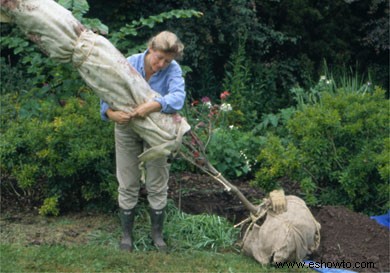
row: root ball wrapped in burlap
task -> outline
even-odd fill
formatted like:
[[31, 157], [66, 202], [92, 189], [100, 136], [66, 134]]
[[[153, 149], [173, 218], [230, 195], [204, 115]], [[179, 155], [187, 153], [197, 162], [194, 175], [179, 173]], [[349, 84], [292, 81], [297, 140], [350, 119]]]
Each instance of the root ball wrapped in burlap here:
[[303, 200], [295, 196], [286, 196], [287, 204], [287, 211], [283, 213], [279, 214], [274, 213], [266, 204], [259, 207], [259, 215], [262, 217], [255, 219], [265, 221], [260, 225], [253, 221], [248, 227], [242, 242], [242, 249], [245, 254], [252, 257], [262, 264], [265, 265], [272, 263], [278, 263], [288, 261], [300, 261], [319, 248], [320, 240], [320, 225], [313, 216]]

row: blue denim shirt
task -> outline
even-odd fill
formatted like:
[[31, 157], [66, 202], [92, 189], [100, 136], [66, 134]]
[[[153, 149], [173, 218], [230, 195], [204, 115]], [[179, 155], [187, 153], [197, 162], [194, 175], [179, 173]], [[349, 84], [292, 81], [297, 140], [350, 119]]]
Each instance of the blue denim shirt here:
[[[180, 65], [174, 60], [165, 68], [156, 73], [149, 79], [148, 84], [150, 85], [151, 89], [159, 93], [162, 96], [154, 100], [158, 102], [162, 105], [161, 113], [174, 113], [182, 109], [185, 101], [185, 84]], [[133, 55], [127, 58], [130, 64], [145, 78], [144, 60], [148, 50], [145, 51], [145, 52]], [[101, 118], [106, 121], [109, 120], [106, 114], [109, 107], [107, 103], [100, 99], [100, 110]]]

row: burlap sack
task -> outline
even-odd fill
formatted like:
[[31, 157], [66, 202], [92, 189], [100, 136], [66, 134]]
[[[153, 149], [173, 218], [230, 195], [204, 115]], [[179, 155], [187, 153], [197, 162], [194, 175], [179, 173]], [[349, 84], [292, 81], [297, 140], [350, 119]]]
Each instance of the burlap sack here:
[[[97, 95], [109, 104], [111, 108], [128, 112], [132, 111], [136, 106], [161, 95], [153, 91], [147, 83], [129, 63], [126, 59], [107, 39], [88, 30], [67, 10], [52, 0], [1, 0], [1, 20], [16, 24], [31, 40], [37, 44], [43, 52], [56, 61], [64, 63], [71, 62], [78, 71], [85, 82]], [[160, 113], [153, 113], [144, 119], [138, 118], [131, 121], [130, 126], [152, 147], [140, 156], [140, 160], [145, 161], [178, 151], [183, 134], [191, 129], [186, 120], [177, 114], [173, 115]]]
[[316, 221], [303, 200], [295, 196], [286, 196], [287, 202], [287, 211], [281, 214], [276, 215], [271, 209], [266, 208], [260, 208], [267, 210], [264, 214], [265, 219], [262, 225], [253, 223], [249, 226], [242, 243], [243, 252], [247, 255], [252, 257], [262, 264], [265, 265], [272, 263], [277, 263], [287, 261], [300, 261], [317, 249], [320, 243], [320, 224]]

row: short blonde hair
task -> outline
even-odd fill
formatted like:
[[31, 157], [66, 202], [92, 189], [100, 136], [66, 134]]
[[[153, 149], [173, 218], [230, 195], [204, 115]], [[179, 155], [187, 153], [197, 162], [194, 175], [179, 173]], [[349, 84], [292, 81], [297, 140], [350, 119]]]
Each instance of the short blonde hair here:
[[177, 36], [173, 33], [169, 31], [163, 31], [158, 34], [150, 39], [148, 42], [147, 46], [152, 49], [161, 51], [165, 53], [174, 54], [174, 59], [178, 60], [182, 58], [183, 54], [184, 46], [183, 44]]

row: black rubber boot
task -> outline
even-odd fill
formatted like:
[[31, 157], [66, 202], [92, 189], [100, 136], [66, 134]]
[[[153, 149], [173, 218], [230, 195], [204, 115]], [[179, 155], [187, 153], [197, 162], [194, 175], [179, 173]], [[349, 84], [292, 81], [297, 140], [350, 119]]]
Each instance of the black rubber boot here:
[[122, 250], [131, 252], [133, 250], [132, 235], [132, 231], [135, 215], [135, 211], [134, 209], [128, 210], [120, 209], [120, 218], [123, 232], [123, 236], [120, 243], [120, 249]]
[[163, 239], [162, 230], [163, 232], [164, 214], [164, 209], [158, 210], [150, 209], [151, 225], [151, 234], [153, 242], [157, 249], [161, 252], [167, 252], [168, 250], [167, 246]]

